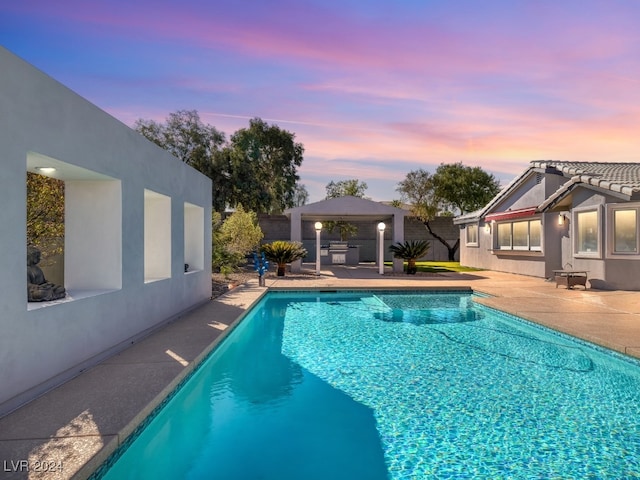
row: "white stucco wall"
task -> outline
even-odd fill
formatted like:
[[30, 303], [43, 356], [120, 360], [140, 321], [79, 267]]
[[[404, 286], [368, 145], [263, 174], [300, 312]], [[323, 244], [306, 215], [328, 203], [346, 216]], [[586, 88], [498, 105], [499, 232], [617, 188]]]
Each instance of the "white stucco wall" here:
[[[478, 244], [473, 246], [466, 245], [465, 230], [461, 228], [460, 235], [460, 264], [467, 266], [503, 272], [520, 274], [544, 278], [551, 276], [552, 269], [561, 269], [560, 230], [555, 221], [557, 214], [545, 214], [541, 216], [543, 229], [544, 254], [534, 252], [526, 253], [515, 251], [502, 251], [493, 249], [493, 240], [497, 232], [488, 232], [483, 222], [479, 225], [478, 238]], [[557, 175], [531, 172], [530, 176], [499, 203], [494, 211], [498, 212], [539, 206], [546, 198], [549, 192], [554, 192], [562, 182], [562, 178]]]
[[545, 278], [545, 260], [543, 256], [537, 256], [533, 255], [527, 256], [513, 252], [502, 252], [492, 249], [492, 233], [487, 233], [482, 226], [478, 232], [478, 245], [470, 246], [465, 245], [465, 231], [461, 229], [460, 264], [466, 266], [490, 270]]
[[[590, 288], [640, 291], [640, 278], [638, 274], [640, 255], [624, 253], [615, 254], [612, 250], [613, 219], [606, 213], [612, 205], [625, 204], [626, 198], [584, 186], [578, 186], [572, 190], [569, 201], [542, 215], [544, 238], [544, 256], [534, 254], [520, 255], [513, 251], [492, 251], [492, 234], [486, 232], [482, 224], [479, 233], [479, 245], [469, 246], [465, 245], [465, 230], [461, 230], [460, 260], [462, 265], [512, 273], [517, 273], [552, 279], [555, 270], [562, 269], [587, 270]], [[545, 197], [552, 194], [568, 179], [555, 174], [545, 174], [543, 180], [534, 175], [501, 202], [497, 211], [504, 211], [503, 208], [524, 208], [541, 204]], [[577, 220], [577, 213], [586, 210], [597, 211], [599, 216], [599, 241], [600, 251], [596, 254], [583, 254], [576, 252]], [[558, 224], [558, 216], [561, 211], [567, 215], [563, 225]], [[637, 208], [639, 202], [633, 201], [628, 204], [630, 208]]]
[[[0, 276], [0, 416], [118, 349], [121, 345], [210, 298], [211, 219], [211, 184], [209, 179], [176, 159], [100, 109], [4, 49], [0, 48], [0, 202], [0, 245], [3, 251]], [[49, 161], [59, 166], [57, 173], [66, 183], [65, 285], [70, 296], [63, 301], [44, 304], [27, 303], [26, 286], [26, 170]], [[167, 278], [145, 283], [145, 250], [154, 247], [153, 239], [145, 238], [146, 189], [170, 198], [168, 239]], [[196, 267], [184, 272], [185, 258]], [[185, 224], [194, 231], [185, 232]]]

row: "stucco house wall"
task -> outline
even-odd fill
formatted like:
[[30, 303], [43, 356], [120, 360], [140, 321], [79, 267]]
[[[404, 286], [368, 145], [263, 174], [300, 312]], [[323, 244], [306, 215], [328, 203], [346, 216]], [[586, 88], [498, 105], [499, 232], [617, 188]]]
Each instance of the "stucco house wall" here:
[[[211, 184], [209, 179], [170, 155], [103, 111], [5, 49], [0, 48], [0, 101], [2, 125], [0, 129], [0, 154], [2, 169], [0, 177], [0, 244], [2, 248], [2, 267], [0, 271], [0, 397], [0, 416], [67, 379], [180, 314], [208, 300], [211, 294]], [[33, 303], [27, 301], [26, 276], [26, 172], [53, 165], [58, 170], [50, 175], [65, 180], [65, 234], [64, 279], [68, 294], [65, 299], [53, 302]], [[185, 262], [191, 265], [185, 273]]]
[[[491, 231], [485, 228], [486, 223], [476, 219], [470, 224], [477, 226], [478, 243], [470, 244], [467, 240], [466, 230], [467, 224], [462, 223], [460, 233], [460, 264], [477, 268], [545, 277], [545, 269], [544, 260], [540, 254], [511, 251], [507, 252], [498, 251], [494, 247], [495, 223], [490, 227]], [[495, 209], [501, 211], [517, 210], [540, 204], [545, 199], [549, 181], [544, 174], [537, 174], [525, 179], [517, 186], [513, 190], [511, 195], [500, 198], [496, 202]], [[549, 246], [549, 238], [545, 237], [545, 244]]]
[[[640, 290], [640, 278], [637, 274], [640, 264], [640, 164], [591, 162], [533, 161], [528, 169], [511, 183], [481, 210], [455, 218], [454, 222], [461, 227], [461, 263], [468, 266], [548, 278], [553, 278], [555, 270], [587, 271], [590, 287], [605, 289]], [[517, 248], [499, 245], [497, 228], [510, 224], [540, 221], [542, 242]], [[616, 224], [614, 214], [621, 211], [625, 213], [625, 223]], [[593, 215], [589, 221], [585, 214]], [[581, 243], [588, 237], [588, 243]]]

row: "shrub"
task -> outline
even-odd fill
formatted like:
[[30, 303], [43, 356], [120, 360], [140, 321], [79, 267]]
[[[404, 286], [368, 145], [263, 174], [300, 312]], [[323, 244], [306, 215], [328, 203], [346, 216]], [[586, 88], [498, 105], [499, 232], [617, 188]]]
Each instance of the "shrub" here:
[[286, 264], [291, 263], [306, 256], [307, 252], [300, 242], [279, 241], [275, 241], [269, 244], [262, 245], [261, 249], [267, 259], [277, 264], [277, 276], [284, 276], [285, 272]]
[[224, 273], [234, 271], [245, 259], [247, 254], [255, 250], [263, 236], [263, 232], [258, 224], [257, 215], [251, 211], [244, 211], [241, 205], [223, 222], [219, 213], [214, 212], [212, 219], [213, 233], [212, 262], [213, 268]]
[[424, 256], [428, 251], [430, 247], [430, 243], [427, 241], [406, 241], [402, 243], [398, 242], [388, 248], [395, 258], [401, 258], [408, 261], [407, 273], [414, 274], [417, 272], [416, 262], [417, 258]]

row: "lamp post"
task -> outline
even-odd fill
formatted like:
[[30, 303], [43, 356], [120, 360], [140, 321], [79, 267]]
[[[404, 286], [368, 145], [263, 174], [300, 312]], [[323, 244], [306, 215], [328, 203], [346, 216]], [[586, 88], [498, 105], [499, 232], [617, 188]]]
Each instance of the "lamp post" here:
[[320, 275], [321, 265], [321, 246], [320, 241], [321, 231], [323, 226], [321, 222], [317, 221], [314, 226], [316, 233], [316, 275]]
[[386, 226], [384, 222], [380, 222], [377, 227], [379, 234], [379, 249], [378, 254], [379, 274], [382, 275], [384, 274], [384, 232]]

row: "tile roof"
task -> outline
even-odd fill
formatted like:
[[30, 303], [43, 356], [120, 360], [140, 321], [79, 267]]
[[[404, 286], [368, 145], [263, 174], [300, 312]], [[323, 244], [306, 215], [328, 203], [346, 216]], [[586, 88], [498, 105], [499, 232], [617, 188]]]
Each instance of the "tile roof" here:
[[581, 184], [600, 188], [626, 196], [628, 200], [640, 200], [640, 163], [579, 162], [547, 160], [531, 161], [529, 167], [520, 175], [515, 178], [493, 199], [481, 209], [454, 218], [454, 224], [460, 224], [479, 219], [489, 212], [501, 201], [513, 191], [535, 170], [555, 170], [569, 179], [556, 192], [551, 195], [538, 207], [538, 211], [543, 211], [551, 207], [576, 187]]
[[533, 161], [531, 164], [533, 168], [541, 168], [543, 169], [554, 168], [567, 177], [572, 177], [576, 183], [580, 182], [586, 184], [631, 196], [635, 193], [640, 193], [640, 163], [619, 163], [597, 162], [575, 162], [553, 161]]

